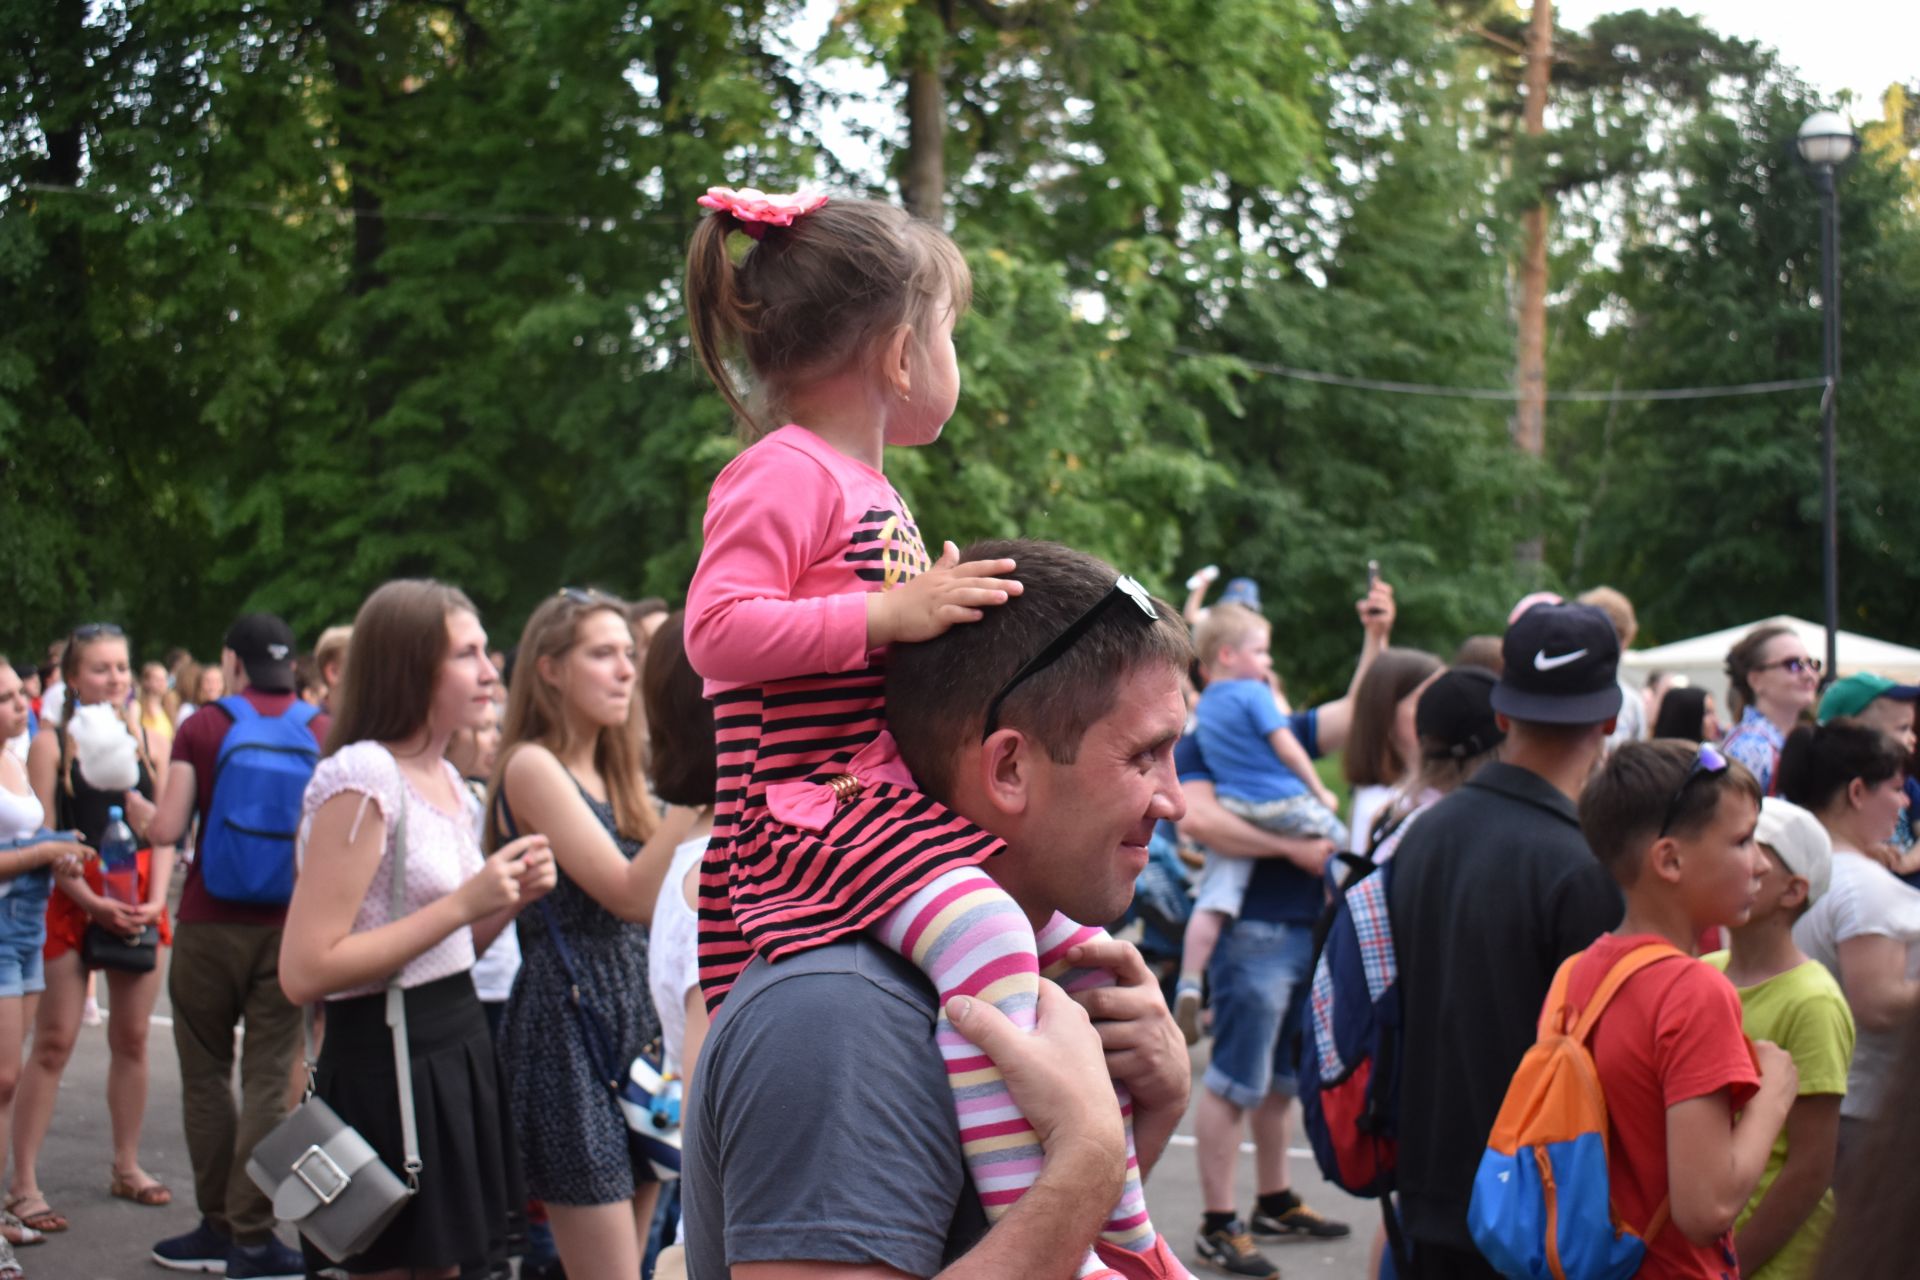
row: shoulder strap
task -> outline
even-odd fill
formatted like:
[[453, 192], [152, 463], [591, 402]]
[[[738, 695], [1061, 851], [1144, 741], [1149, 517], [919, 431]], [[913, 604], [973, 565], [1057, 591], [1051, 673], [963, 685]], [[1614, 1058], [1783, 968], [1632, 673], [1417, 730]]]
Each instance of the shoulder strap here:
[[1682, 954], [1669, 943], [1650, 943], [1635, 948], [1617, 961], [1604, 977], [1596, 991], [1583, 1008], [1570, 1033], [1574, 1039], [1583, 1042], [1590, 1037], [1599, 1019], [1615, 995], [1633, 975], [1655, 963]]
[[[618, 1062], [612, 1035], [585, 996], [573, 954], [548, 897], [543, 896], [536, 905], [540, 910], [544, 927], [567, 978], [569, 1000], [575, 1012], [591, 1067], [610, 1090], [617, 1094], [624, 1071]], [[505, 794], [504, 782], [495, 792], [494, 811], [500, 829], [510, 841], [521, 835]]]
[[[391, 1029], [403, 1138], [403, 1168], [411, 1194], [417, 1193], [419, 1176], [424, 1166], [420, 1153], [403, 992], [398, 971], [390, 977], [386, 992], [386, 1019]], [[405, 781], [401, 776], [400, 805], [389, 835], [393, 842], [393, 864], [389, 898], [390, 920], [400, 919], [405, 912], [405, 883], [407, 824]], [[302, 1006], [302, 1016], [308, 1098], [313, 1095], [318, 1049], [315, 1033], [315, 1007], [312, 1003]]]
[[[386, 1019], [391, 1029], [403, 1135], [404, 1171], [411, 1192], [416, 1192], [423, 1163], [420, 1155], [401, 971], [396, 971], [389, 980], [386, 995]], [[390, 891], [389, 920], [399, 920], [405, 913], [405, 875], [407, 859], [407, 801], [404, 775], [401, 775], [399, 810], [393, 828], [393, 861]]]
[[222, 697], [214, 704], [226, 712], [234, 723], [259, 718], [258, 712], [242, 695], [234, 694]]
[[320, 709], [313, 704], [306, 702], [296, 695], [289, 707], [282, 713], [282, 717], [302, 726], [310, 724], [319, 714]]

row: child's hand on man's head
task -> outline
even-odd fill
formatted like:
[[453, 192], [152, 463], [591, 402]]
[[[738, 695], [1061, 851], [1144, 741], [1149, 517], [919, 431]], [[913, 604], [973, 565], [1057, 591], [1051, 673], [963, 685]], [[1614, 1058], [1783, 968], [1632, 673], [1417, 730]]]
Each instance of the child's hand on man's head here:
[[933, 568], [890, 591], [876, 592], [868, 595], [868, 645], [875, 648], [894, 643], [932, 640], [954, 625], [981, 620], [983, 609], [1005, 603], [1024, 589], [1021, 583], [1007, 576], [1017, 567], [1011, 558], [960, 563], [957, 546], [948, 541]]

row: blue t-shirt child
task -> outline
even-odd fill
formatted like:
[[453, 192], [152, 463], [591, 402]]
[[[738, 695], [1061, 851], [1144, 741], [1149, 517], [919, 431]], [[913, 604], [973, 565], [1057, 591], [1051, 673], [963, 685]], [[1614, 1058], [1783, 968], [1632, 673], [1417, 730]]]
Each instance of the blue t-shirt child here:
[[1202, 693], [1195, 709], [1195, 732], [1217, 792], [1221, 797], [1253, 803], [1292, 799], [1309, 793], [1306, 784], [1276, 756], [1270, 738], [1274, 730], [1289, 727], [1289, 719], [1280, 712], [1271, 688], [1262, 681], [1250, 678], [1212, 681]]

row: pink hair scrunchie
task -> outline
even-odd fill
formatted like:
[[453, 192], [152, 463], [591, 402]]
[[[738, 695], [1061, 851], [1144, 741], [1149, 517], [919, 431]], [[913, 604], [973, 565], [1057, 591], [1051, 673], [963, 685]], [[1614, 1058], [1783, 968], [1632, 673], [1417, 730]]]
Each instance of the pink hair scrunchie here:
[[737, 189], [712, 187], [696, 201], [702, 207], [731, 215], [746, 234], [757, 241], [763, 237], [768, 226], [790, 227], [798, 218], [815, 211], [828, 203], [828, 196], [818, 193], [769, 194], [752, 188]]

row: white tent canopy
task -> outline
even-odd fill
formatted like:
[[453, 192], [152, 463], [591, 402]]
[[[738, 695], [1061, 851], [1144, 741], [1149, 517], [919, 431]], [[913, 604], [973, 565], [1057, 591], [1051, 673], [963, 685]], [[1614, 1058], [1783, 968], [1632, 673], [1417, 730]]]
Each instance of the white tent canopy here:
[[[1826, 640], [1824, 626], [1788, 615], [1781, 615], [1642, 650], [1631, 650], [1622, 656], [1621, 671], [1630, 683], [1642, 684], [1653, 671], [1684, 675], [1692, 685], [1709, 690], [1724, 719], [1727, 714], [1725, 662], [1728, 650], [1755, 627], [1777, 624], [1787, 626], [1797, 633], [1811, 654], [1824, 660]], [[1842, 630], [1837, 634], [1838, 675], [1872, 672], [1905, 682], [1920, 683], [1920, 650]]]

